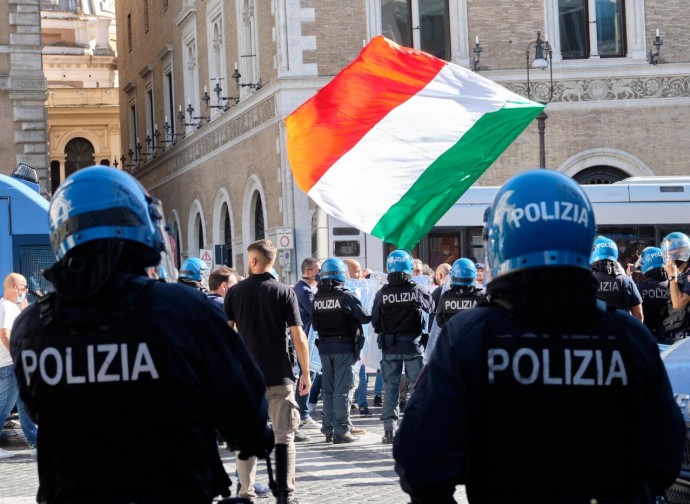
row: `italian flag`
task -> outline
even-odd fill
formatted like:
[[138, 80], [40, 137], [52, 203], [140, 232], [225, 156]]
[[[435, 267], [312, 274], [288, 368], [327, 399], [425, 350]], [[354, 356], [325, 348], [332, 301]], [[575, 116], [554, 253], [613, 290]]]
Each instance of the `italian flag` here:
[[288, 157], [296, 183], [327, 213], [400, 248], [411, 249], [542, 110], [544, 106], [526, 99], [475, 73], [417, 50], [402, 47], [384, 37], [375, 37], [362, 51], [360, 55], [314, 96], [302, 105], [286, 119]]

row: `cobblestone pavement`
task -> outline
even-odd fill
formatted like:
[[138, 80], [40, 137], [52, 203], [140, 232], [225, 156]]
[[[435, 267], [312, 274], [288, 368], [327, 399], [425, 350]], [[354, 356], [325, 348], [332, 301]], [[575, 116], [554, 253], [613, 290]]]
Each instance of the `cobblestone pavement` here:
[[[382, 422], [378, 419], [381, 408], [370, 408], [374, 416], [361, 418], [354, 409], [352, 419], [355, 426], [366, 429], [367, 433], [360, 436], [360, 442], [341, 445], [326, 444], [318, 429], [307, 429], [303, 431], [312, 437], [309, 441], [297, 443], [297, 488], [295, 496], [301, 504], [357, 503], [374, 502], [378, 504], [399, 504], [410, 502], [400, 489], [397, 477], [393, 469], [392, 447], [381, 443], [383, 432]], [[15, 458], [0, 460], [0, 504], [23, 504], [34, 503], [38, 484], [36, 458], [31, 456], [20, 429], [5, 429], [0, 440], [0, 447], [16, 452]], [[221, 449], [221, 456], [229, 474], [233, 475], [235, 468], [235, 455]], [[257, 480], [260, 484], [268, 485], [265, 464], [259, 460]], [[457, 489], [455, 497], [460, 504], [467, 503], [463, 487]], [[259, 499], [259, 503], [269, 503], [271, 499]]]

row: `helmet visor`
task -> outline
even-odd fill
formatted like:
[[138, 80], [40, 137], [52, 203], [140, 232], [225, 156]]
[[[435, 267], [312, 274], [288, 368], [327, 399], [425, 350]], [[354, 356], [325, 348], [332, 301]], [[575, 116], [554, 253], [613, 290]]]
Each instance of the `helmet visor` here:
[[664, 262], [673, 261], [687, 261], [690, 256], [690, 249], [685, 241], [674, 238], [663, 240], [661, 246]]

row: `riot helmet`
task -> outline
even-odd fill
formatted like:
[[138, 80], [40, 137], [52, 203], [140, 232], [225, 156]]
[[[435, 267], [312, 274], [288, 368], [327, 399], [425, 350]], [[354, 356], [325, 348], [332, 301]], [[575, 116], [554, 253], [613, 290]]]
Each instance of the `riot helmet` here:
[[330, 280], [340, 282], [344, 282], [349, 276], [347, 265], [341, 260], [337, 258], [328, 258], [321, 264], [320, 279], [321, 281], [326, 280]]
[[590, 259], [590, 264], [600, 261], [607, 260], [614, 262], [618, 261], [618, 247], [614, 241], [604, 236], [597, 236], [593, 244]]
[[485, 248], [492, 280], [509, 273], [535, 268], [552, 267], [572, 267], [589, 269], [589, 257], [596, 229], [592, 206], [582, 188], [573, 179], [552, 170], [537, 169], [521, 173], [508, 180], [498, 192], [488, 214], [485, 233]]
[[663, 253], [661, 249], [656, 247], [646, 247], [642, 252], [640, 262], [641, 273], [645, 274], [654, 269], [663, 268], [664, 264]]
[[413, 270], [413, 260], [411, 254], [405, 250], [398, 249], [389, 254], [386, 260], [386, 266], [388, 273], [406, 273], [412, 276]]
[[[78, 171], [67, 178], [55, 192], [49, 206], [49, 224], [51, 245], [58, 261], [69, 258], [86, 244], [119, 244], [119, 251], [114, 258], [107, 258], [112, 263], [107, 268], [103, 267], [98, 273], [99, 279], [92, 282], [91, 287], [99, 288], [121, 259], [131, 265], [143, 268], [154, 266], [165, 269], [168, 281], [176, 280], [176, 269], [164, 220], [162, 206], [159, 200], [150, 196], [142, 185], [133, 176], [114, 168], [99, 166], [92, 166]], [[124, 246], [128, 249], [126, 255], [121, 255]], [[74, 272], [79, 273], [78, 268], [71, 268]]]
[[679, 232], [673, 232], [669, 234], [662, 240], [661, 247], [664, 262], [668, 262], [669, 260], [681, 262], [687, 262], [690, 257], [690, 239], [686, 234]]
[[199, 258], [189, 258], [183, 262], [179, 272], [179, 278], [182, 280], [201, 282], [208, 279], [210, 272], [208, 265]]
[[470, 259], [464, 258], [460, 258], [453, 263], [451, 270], [451, 286], [476, 286], [477, 272], [476, 265]]

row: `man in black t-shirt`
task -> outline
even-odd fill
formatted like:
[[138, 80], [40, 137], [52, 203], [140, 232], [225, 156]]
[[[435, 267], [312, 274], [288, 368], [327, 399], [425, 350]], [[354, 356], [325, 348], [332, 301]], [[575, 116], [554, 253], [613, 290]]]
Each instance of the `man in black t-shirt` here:
[[[303, 330], [296, 296], [293, 290], [276, 280], [271, 273], [277, 254], [276, 246], [270, 240], [258, 240], [248, 246], [248, 278], [229, 289], [225, 298], [225, 312], [231, 325], [235, 325], [239, 334], [264, 375], [269, 411], [273, 426], [276, 444], [286, 444], [288, 448], [287, 480], [291, 502], [295, 487], [295, 458], [294, 435], [300, 424], [299, 408], [295, 400], [293, 372], [288, 351], [288, 338], [285, 328], [289, 328], [296, 355], [303, 373], [299, 381], [299, 395], [307, 395], [311, 386], [307, 338]], [[256, 457], [246, 461], [236, 460], [241, 487], [240, 496], [255, 500], [254, 484]]]

